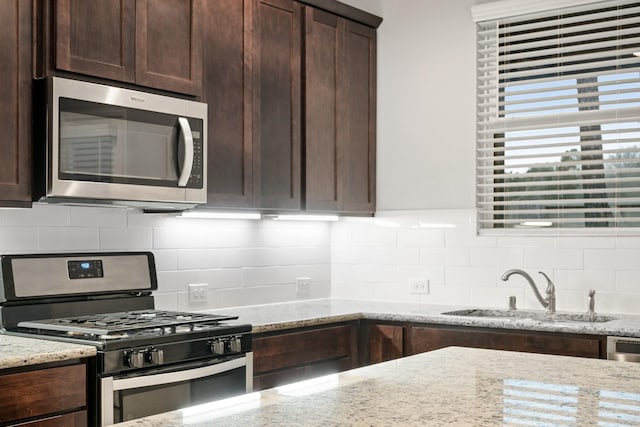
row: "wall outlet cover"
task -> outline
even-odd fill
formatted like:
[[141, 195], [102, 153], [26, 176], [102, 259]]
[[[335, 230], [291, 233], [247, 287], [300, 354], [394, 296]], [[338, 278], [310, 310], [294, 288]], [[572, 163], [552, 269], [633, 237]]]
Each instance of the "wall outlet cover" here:
[[429, 295], [429, 278], [411, 278], [408, 280], [409, 286], [409, 294], [416, 294]]
[[296, 296], [302, 297], [306, 297], [310, 295], [310, 289], [312, 281], [313, 280], [309, 277], [300, 277], [296, 278]]
[[189, 292], [189, 304], [207, 304], [207, 293], [208, 283], [199, 283], [197, 284], [188, 284]]

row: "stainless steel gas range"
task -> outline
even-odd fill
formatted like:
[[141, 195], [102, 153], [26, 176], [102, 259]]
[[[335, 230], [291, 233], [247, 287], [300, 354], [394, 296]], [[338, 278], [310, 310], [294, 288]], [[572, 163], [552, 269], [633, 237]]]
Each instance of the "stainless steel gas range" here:
[[0, 258], [0, 324], [6, 333], [97, 346], [98, 355], [90, 365], [89, 403], [90, 425], [107, 425], [252, 391], [251, 325], [236, 322], [237, 317], [206, 314], [155, 310], [152, 292], [157, 289], [157, 283], [154, 258], [152, 252], [5, 255]]

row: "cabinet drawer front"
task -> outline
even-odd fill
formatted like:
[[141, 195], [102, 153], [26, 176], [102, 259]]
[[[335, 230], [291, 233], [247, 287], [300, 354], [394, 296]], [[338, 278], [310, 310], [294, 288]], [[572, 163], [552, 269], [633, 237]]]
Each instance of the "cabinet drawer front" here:
[[23, 424], [19, 424], [19, 427], [86, 427], [88, 424], [87, 411], [78, 411], [72, 413], [56, 416], [49, 417], [44, 419], [28, 422]]
[[352, 353], [352, 341], [351, 326], [346, 325], [315, 330], [283, 334], [269, 337], [253, 338], [254, 366], [254, 372], [257, 373], [292, 367], [324, 360], [346, 357], [350, 357]]
[[2, 390], [2, 405], [0, 405], [0, 422], [39, 416], [86, 407], [86, 368], [84, 364], [43, 369], [0, 376], [0, 390]]

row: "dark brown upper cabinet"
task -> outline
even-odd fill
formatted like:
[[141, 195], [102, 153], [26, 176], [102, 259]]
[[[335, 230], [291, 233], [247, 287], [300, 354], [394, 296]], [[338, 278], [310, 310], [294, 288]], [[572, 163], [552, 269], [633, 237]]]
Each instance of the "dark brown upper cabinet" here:
[[304, 111], [305, 131], [305, 209], [311, 211], [323, 211], [360, 214], [372, 214], [375, 209], [375, 161], [376, 137], [375, 133], [376, 113], [376, 33], [374, 29], [317, 9], [307, 6], [305, 16], [305, 91]]
[[208, 24], [204, 31], [204, 80], [203, 99], [209, 104], [208, 167], [208, 201], [205, 207], [240, 208], [253, 208], [268, 211], [295, 211], [301, 209], [301, 63], [302, 5], [292, 0], [224, 0], [206, 3], [204, 15]]
[[202, 0], [165, 0], [161, 1], [139, 0], [58, 0], [52, 3], [54, 21], [55, 65], [56, 69], [192, 95], [199, 95], [202, 83], [202, 28]]
[[218, 0], [204, 2], [203, 19], [208, 24], [203, 27], [203, 85], [202, 98], [208, 105], [208, 180], [207, 184], [208, 198], [206, 207], [239, 208], [257, 207], [253, 189], [253, 153], [251, 119], [252, 112], [251, 73], [251, 18], [252, 0]]
[[31, 145], [32, 137], [31, 121], [32, 47], [32, 5], [30, 0], [0, 1], [0, 75], [0, 127], [2, 131], [0, 135], [0, 206], [30, 206], [32, 189]]
[[254, 186], [258, 191], [258, 207], [267, 210], [300, 210], [301, 206], [301, 71], [302, 7], [300, 3], [290, 0], [255, 0], [253, 12], [253, 49], [251, 57], [253, 85], [252, 113], [253, 135], [253, 149], [258, 161], [254, 161]]
[[[292, 0], [219, 0], [205, 3], [203, 15], [205, 23], [203, 49], [203, 100], [209, 104], [208, 183], [208, 208], [253, 208], [268, 212], [295, 211], [305, 208], [310, 211], [370, 214], [375, 210], [375, 29]], [[342, 5], [337, 2], [325, 2], [325, 6]]]

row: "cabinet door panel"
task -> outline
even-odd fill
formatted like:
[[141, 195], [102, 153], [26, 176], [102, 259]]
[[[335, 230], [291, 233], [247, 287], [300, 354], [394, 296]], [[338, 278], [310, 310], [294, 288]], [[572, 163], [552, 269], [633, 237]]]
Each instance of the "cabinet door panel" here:
[[208, 114], [209, 127], [208, 142], [208, 194], [207, 207], [250, 207], [254, 205], [253, 192], [253, 156], [251, 136], [251, 86], [250, 63], [250, 42], [251, 4], [249, 0], [217, 0], [204, 2], [203, 20], [208, 23], [203, 29], [204, 37], [203, 53], [204, 57], [204, 72], [203, 101], [209, 105]]
[[0, 74], [0, 127], [2, 131], [0, 138], [0, 206], [21, 206], [30, 205], [31, 197], [31, 95], [32, 21], [31, 2], [27, 0], [0, 2]]
[[260, 190], [260, 207], [265, 209], [288, 210], [299, 210], [301, 206], [300, 187], [300, 142], [301, 102], [300, 98], [301, 14], [301, 4], [288, 0], [256, 0], [254, 14], [254, 48], [252, 63], [254, 76], [253, 91], [253, 128], [254, 152], [260, 157], [256, 164], [255, 188]]
[[[346, 325], [299, 332], [295, 332], [265, 337], [258, 337], [253, 339], [254, 364], [254, 372], [257, 374], [285, 368], [289, 368], [322, 361], [329, 359], [338, 359], [346, 357], [351, 357], [354, 352], [355, 338], [355, 332], [352, 334], [352, 326]], [[354, 367], [358, 360], [353, 359]]]
[[344, 48], [341, 62], [342, 66], [340, 84], [338, 89], [343, 101], [338, 116], [339, 120], [338, 135], [343, 152], [344, 198], [343, 212], [372, 213], [375, 209], [375, 158], [376, 88], [376, 33], [373, 29], [345, 19], [345, 29]]
[[367, 342], [368, 350], [368, 360], [364, 363], [378, 363], [398, 358], [404, 356], [403, 345], [403, 340], [404, 334], [402, 326], [392, 325], [368, 325], [368, 338]]
[[121, 81], [134, 82], [134, 41], [135, 15], [134, 0], [59, 0], [54, 3], [56, 36], [55, 41], [55, 64], [58, 69]]
[[136, 83], [172, 91], [196, 95], [200, 93], [202, 82], [202, 34], [201, 30], [202, 10], [201, 0], [166, 0], [160, 1], [136, 0]]
[[337, 91], [338, 77], [338, 58], [342, 32], [338, 29], [342, 19], [336, 16], [307, 6], [305, 12], [305, 206], [308, 211], [336, 211], [340, 209], [339, 203], [342, 198], [342, 174], [339, 173], [340, 149], [337, 138], [337, 118], [339, 98]]
[[29, 422], [18, 425], [22, 427], [87, 427], [88, 423], [87, 411], [78, 411], [72, 413], [49, 417], [39, 420]]
[[0, 388], [2, 392], [2, 405], [0, 405], [0, 420], [16, 420], [33, 417], [43, 416], [48, 414], [76, 409], [85, 409], [87, 404], [86, 397], [86, 366], [82, 364], [70, 366], [51, 368], [12, 374], [0, 375]]

